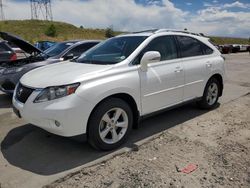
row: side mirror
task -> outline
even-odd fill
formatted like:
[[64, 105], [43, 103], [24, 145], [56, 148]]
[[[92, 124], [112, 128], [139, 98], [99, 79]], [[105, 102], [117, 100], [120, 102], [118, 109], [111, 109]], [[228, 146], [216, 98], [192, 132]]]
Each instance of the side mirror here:
[[68, 54], [66, 54], [63, 58], [63, 60], [69, 60], [74, 58], [74, 54], [72, 53]]
[[141, 70], [145, 72], [147, 71], [148, 65], [150, 63], [154, 63], [159, 62], [161, 58], [161, 54], [157, 51], [149, 51], [145, 53], [142, 58], [140, 63], [141, 67]]

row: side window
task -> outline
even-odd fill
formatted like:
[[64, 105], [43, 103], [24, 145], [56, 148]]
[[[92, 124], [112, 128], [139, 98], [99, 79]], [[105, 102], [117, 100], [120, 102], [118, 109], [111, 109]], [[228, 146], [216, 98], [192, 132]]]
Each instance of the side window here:
[[137, 57], [134, 61], [133, 64], [140, 64], [140, 61], [144, 53], [148, 52], [149, 51], [158, 51], [161, 55], [161, 61], [174, 59], [177, 58], [177, 49], [174, 38], [171, 36], [163, 36], [154, 39], [149, 43], [147, 47], [145, 47], [142, 51]]
[[203, 44], [203, 51], [204, 55], [209, 55], [213, 53], [213, 50], [209, 47], [207, 45]]
[[97, 44], [98, 43], [84, 43], [86, 44], [82, 44], [75, 47], [70, 50], [66, 53], [66, 55], [71, 54], [73, 54], [75, 56], [79, 56], [83, 53]]
[[203, 55], [202, 43], [195, 39], [190, 37], [184, 36], [176, 36], [177, 39], [180, 47], [181, 52], [181, 56], [184, 57], [189, 57]]

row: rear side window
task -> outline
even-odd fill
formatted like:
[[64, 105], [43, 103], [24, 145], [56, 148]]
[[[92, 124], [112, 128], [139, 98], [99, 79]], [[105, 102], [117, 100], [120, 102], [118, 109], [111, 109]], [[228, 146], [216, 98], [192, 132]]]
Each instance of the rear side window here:
[[193, 38], [185, 36], [176, 36], [177, 39], [179, 43], [181, 54], [182, 57], [189, 57], [203, 55], [203, 44], [197, 40]]
[[209, 47], [207, 45], [203, 44], [203, 51], [204, 55], [208, 55], [213, 53], [213, 50]]

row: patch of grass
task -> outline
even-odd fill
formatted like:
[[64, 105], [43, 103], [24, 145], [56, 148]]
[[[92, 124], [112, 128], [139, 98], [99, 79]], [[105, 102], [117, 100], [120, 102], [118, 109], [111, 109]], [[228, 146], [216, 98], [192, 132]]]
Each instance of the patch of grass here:
[[250, 43], [249, 39], [243, 38], [235, 38], [223, 37], [219, 37], [211, 36], [210, 38], [214, 43], [219, 44], [250, 44]]
[[[71, 24], [62, 22], [35, 20], [7, 20], [5, 21], [0, 21], [0, 30], [2, 31], [9, 32], [18, 36], [32, 43], [33, 43], [39, 40], [43, 40], [62, 41], [76, 39], [106, 39], [106, 29], [88, 29], [83, 26], [79, 28]], [[211, 38], [215, 44], [249, 44], [249, 39], [240, 38], [236, 38], [218, 37], [213, 36], [209, 38]], [[56, 37], [50, 37], [45, 35], [46, 31], [53, 23], [56, 29]], [[117, 35], [122, 32], [115, 32], [112, 34]]]
[[[35, 42], [39, 40], [46, 40], [61, 41], [75, 39], [104, 39], [105, 37], [105, 30], [103, 29], [81, 29], [71, 24], [60, 22], [43, 21], [39, 20], [8, 20], [6, 21], [0, 21], [0, 30], [5, 32], [9, 32], [18, 36], [19, 36], [24, 39], [31, 42]], [[56, 37], [50, 37], [45, 35], [45, 33], [48, 27], [53, 24], [55, 26], [56, 30]]]

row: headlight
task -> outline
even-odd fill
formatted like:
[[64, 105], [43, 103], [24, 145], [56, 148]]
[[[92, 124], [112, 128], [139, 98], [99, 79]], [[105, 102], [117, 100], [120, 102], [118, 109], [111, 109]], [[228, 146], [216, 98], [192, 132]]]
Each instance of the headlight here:
[[11, 74], [19, 72], [23, 70], [25, 68], [21, 67], [15, 67], [11, 68], [8, 68], [3, 71], [3, 74], [7, 75], [5, 74]]
[[44, 102], [60, 98], [70, 95], [74, 93], [75, 93], [76, 89], [79, 87], [80, 83], [76, 83], [74, 84], [67, 85], [61, 86], [56, 86], [50, 87], [43, 89], [39, 95], [38, 95], [34, 101], [34, 103], [37, 103]]

